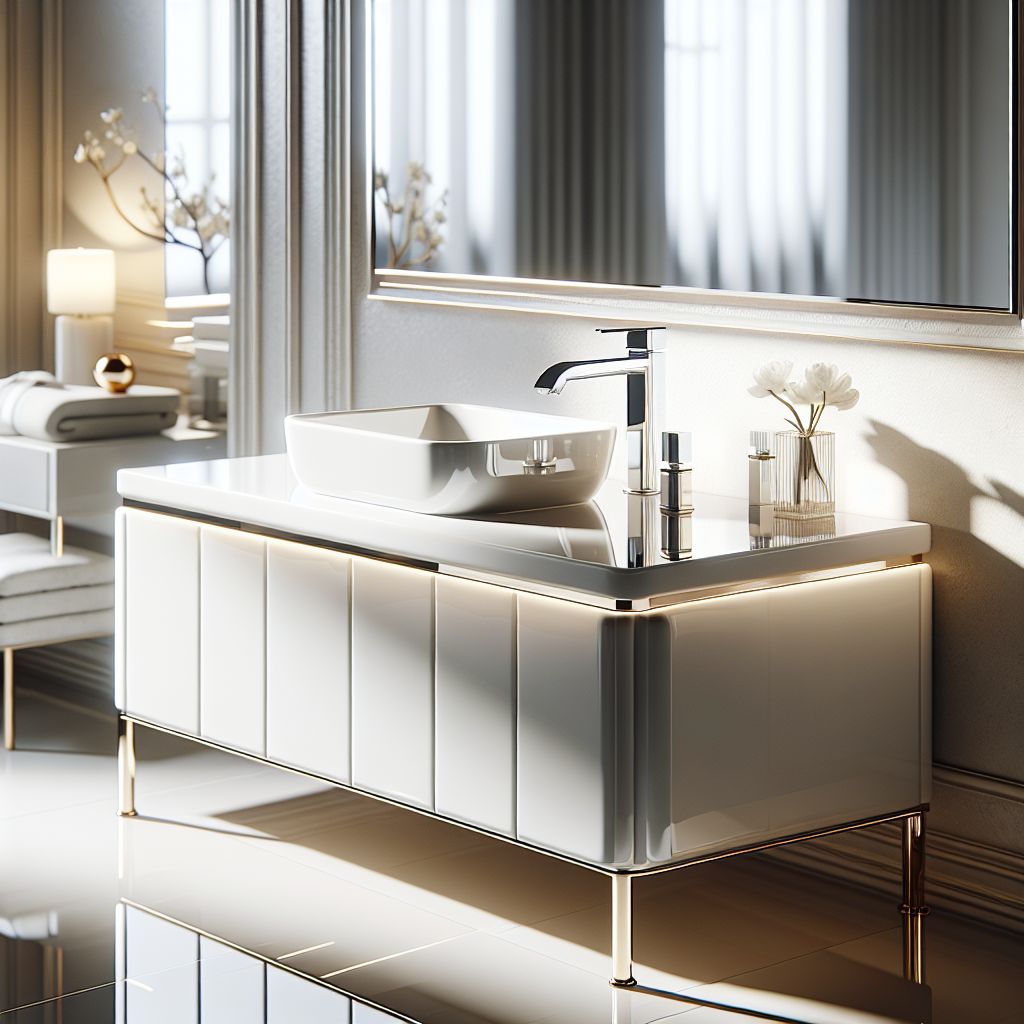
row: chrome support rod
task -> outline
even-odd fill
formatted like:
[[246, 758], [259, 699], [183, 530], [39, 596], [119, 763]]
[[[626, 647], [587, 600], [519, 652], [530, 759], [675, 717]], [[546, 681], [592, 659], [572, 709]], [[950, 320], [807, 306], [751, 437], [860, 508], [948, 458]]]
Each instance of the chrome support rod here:
[[9, 751], [13, 750], [15, 746], [14, 699], [14, 652], [12, 648], [6, 646], [3, 650], [3, 704], [4, 726], [4, 748]]
[[135, 779], [136, 769], [135, 746], [135, 727], [134, 722], [119, 716], [118, 721], [118, 815], [123, 816], [135, 816]]
[[636, 982], [632, 975], [632, 877], [627, 874], [615, 874], [611, 876], [612, 892], [612, 976], [609, 984], [619, 987], [635, 986]]
[[924, 917], [930, 912], [924, 901], [925, 893], [925, 819], [923, 811], [905, 818], [902, 822], [903, 899], [900, 907], [903, 929], [903, 972], [906, 979], [920, 984], [924, 984]]

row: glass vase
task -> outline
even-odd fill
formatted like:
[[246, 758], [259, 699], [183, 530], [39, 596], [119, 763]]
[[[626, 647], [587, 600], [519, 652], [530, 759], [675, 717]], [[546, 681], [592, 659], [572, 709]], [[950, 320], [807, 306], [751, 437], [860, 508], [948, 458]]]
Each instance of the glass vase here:
[[776, 494], [776, 517], [795, 519], [809, 519], [833, 515], [835, 511], [834, 489], [835, 469], [835, 435], [831, 432], [816, 432], [809, 436], [794, 430], [777, 433], [775, 442]]

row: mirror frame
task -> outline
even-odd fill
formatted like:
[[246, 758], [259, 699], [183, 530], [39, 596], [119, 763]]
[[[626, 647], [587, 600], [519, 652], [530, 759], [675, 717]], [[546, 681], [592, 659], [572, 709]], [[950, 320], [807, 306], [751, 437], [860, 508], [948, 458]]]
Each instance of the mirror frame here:
[[1024, 152], [1020, 70], [1024, 56], [1020, 29], [1023, 0], [1010, 0], [1012, 20], [1008, 51], [1012, 64], [1010, 79], [1011, 177], [1013, 192], [1008, 213], [1011, 229], [1011, 309], [1004, 311], [764, 293], [750, 293], [671, 286], [633, 286], [403, 270], [382, 270], [374, 267], [375, 237], [374, 233], [371, 0], [354, 0], [350, 73], [354, 116], [352, 152], [366, 155], [362, 167], [353, 167], [356, 187], [354, 221], [362, 222], [368, 242], [368, 279], [362, 282], [369, 299], [471, 309], [541, 314], [640, 324], [662, 324], [714, 334], [723, 332], [905, 344], [975, 351], [1024, 353], [1024, 278], [1020, 260], [1024, 249], [1024, 220], [1021, 210]]

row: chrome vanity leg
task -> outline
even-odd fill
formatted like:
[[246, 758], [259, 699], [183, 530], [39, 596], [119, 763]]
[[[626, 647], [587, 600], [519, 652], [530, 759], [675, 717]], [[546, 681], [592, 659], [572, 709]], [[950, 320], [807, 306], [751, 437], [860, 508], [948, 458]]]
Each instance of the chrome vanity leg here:
[[924, 982], [924, 917], [929, 913], [924, 901], [925, 877], [925, 820], [923, 811], [902, 820], [903, 901], [900, 908], [903, 926], [903, 969], [905, 978], [920, 984]]
[[134, 723], [122, 717], [118, 717], [118, 814], [122, 816], [136, 816], [135, 801], [135, 775], [136, 769]]
[[621, 987], [632, 986], [637, 983], [632, 975], [632, 916], [631, 893], [632, 876], [626, 874], [615, 874], [611, 876], [612, 890], [612, 974], [610, 984]]
[[56, 516], [50, 526], [50, 535], [51, 553], [57, 557], [62, 557], [64, 548], [64, 522], [62, 516]]
[[3, 648], [3, 703], [4, 725], [4, 746], [6, 750], [13, 750], [15, 745], [14, 702], [14, 653], [13, 648]]

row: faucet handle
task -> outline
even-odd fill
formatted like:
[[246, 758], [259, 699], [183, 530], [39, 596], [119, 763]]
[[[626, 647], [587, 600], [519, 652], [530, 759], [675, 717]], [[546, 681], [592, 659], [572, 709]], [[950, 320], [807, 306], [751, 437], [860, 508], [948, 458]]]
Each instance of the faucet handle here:
[[597, 332], [602, 334], [619, 333], [626, 333], [627, 337], [626, 342], [627, 349], [632, 350], [655, 351], [651, 332], [667, 330], [666, 326], [651, 326], [644, 327], [596, 328]]

